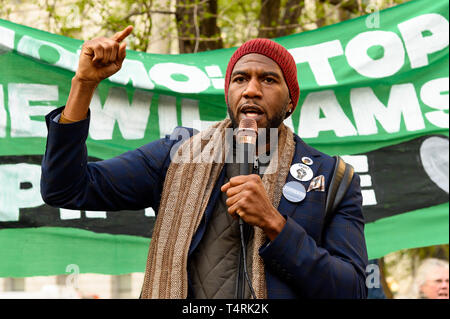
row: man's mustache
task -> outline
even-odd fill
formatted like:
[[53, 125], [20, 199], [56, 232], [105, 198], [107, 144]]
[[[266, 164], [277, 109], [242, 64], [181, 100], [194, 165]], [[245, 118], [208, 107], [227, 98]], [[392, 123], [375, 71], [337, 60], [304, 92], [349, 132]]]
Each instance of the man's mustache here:
[[265, 113], [264, 107], [263, 107], [256, 103], [252, 102], [245, 102], [240, 105], [239, 105], [237, 110], [238, 112], [239, 113], [248, 112], [252, 112], [261, 113], [259, 114]]

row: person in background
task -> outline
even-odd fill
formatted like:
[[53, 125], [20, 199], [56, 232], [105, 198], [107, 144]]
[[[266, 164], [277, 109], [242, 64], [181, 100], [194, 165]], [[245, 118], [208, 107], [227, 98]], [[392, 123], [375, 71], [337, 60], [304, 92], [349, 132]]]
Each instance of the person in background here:
[[421, 264], [418, 269], [415, 277], [413, 281], [411, 292], [409, 298], [414, 299], [449, 299], [449, 265], [448, 261], [434, 258], [426, 258]]

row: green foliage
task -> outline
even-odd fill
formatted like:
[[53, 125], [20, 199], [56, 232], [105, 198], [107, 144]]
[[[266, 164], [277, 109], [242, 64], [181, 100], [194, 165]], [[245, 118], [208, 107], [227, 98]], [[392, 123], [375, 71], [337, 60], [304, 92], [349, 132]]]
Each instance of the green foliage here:
[[224, 47], [230, 47], [235, 46], [257, 36], [258, 32], [258, 27], [259, 15], [261, 4], [259, 1], [245, 0], [236, 0], [232, 1], [224, 0], [219, 0], [218, 24], [222, 32], [222, 36], [224, 43]]
[[[183, 15], [178, 21], [178, 28], [175, 22], [176, 0], [31, 0], [27, 1], [11, 0], [1, 0], [0, 5], [0, 18], [11, 19], [15, 22], [29, 25], [67, 36], [86, 40], [98, 36], [110, 36], [130, 24], [135, 26], [133, 33], [127, 41], [130, 49], [141, 51], [148, 51], [151, 43], [169, 38], [176, 38], [178, 33], [183, 30], [182, 37], [197, 38], [195, 28], [205, 34], [217, 34], [216, 30], [205, 31], [201, 25], [194, 25], [193, 10], [186, 10], [196, 5], [198, 9], [197, 21], [206, 21], [211, 18], [217, 17], [217, 26], [212, 26], [208, 24], [207, 28], [213, 28], [220, 30], [221, 44], [225, 47], [237, 46], [247, 40], [256, 37], [260, 32], [260, 15], [262, 4], [269, 0], [218, 0], [217, 14], [206, 9], [208, 0], [184, 0], [182, 4], [184, 9]], [[279, 10], [271, 13], [269, 29], [276, 30], [278, 36], [304, 31], [335, 23], [369, 13], [374, 10], [373, 3], [377, 4], [376, 9], [379, 10], [402, 3], [408, 0], [383, 0], [379, 1], [365, 0], [321, 0], [303, 1], [281, 0]], [[46, 14], [39, 17], [40, 25], [32, 25], [33, 19], [22, 17], [18, 13], [23, 7], [32, 8], [33, 6]], [[165, 16], [168, 22], [161, 28], [161, 20], [157, 20], [161, 15]], [[297, 17], [296, 9], [300, 9]]]
[[427, 258], [436, 258], [449, 260], [449, 244], [446, 245], [440, 245], [425, 247], [403, 250], [399, 252], [399, 256], [406, 256], [415, 262], [414, 267], [423, 260]]

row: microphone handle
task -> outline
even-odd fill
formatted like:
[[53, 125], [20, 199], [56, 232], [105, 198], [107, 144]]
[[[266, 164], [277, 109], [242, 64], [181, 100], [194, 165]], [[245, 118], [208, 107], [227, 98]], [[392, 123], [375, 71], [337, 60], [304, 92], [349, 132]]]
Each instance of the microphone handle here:
[[[238, 144], [238, 155], [237, 159], [239, 162], [239, 174], [242, 175], [248, 175], [252, 174], [254, 157], [255, 145], [251, 143], [241, 143], [243, 144]], [[239, 225], [243, 225], [244, 222], [243, 222], [242, 218], [239, 218]]]
[[239, 162], [239, 174], [242, 175], [248, 175], [252, 174], [255, 149], [255, 145], [250, 143], [241, 143], [243, 144], [238, 144], [238, 148], [240, 148], [238, 151], [238, 155], [237, 159]]

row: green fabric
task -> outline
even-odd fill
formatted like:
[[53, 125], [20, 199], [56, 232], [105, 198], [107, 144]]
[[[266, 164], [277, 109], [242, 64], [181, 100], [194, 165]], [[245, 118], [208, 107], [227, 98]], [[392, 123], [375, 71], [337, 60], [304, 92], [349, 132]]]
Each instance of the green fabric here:
[[91, 273], [122, 274], [134, 272], [144, 272], [148, 248], [150, 240], [146, 238], [134, 236], [102, 234], [74, 228], [40, 227], [41, 228], [4, 229], [0, 231], [0, 241], [2, 245], [0, 252], [0, 277], [22, 277], [27, 276], [64, 274], [68, 265], [73, 264], [77, 265], [81, 273]]
[[[449, 239], [449, 203], [439, 205], [383, 219], [367, 224], [365, 230], [366, 241], [368, 248], [369, 259], [381, 257], [391, 252], [399, 250], [400, 246], [403, 249], [436, 245], [448, 243]], [[437, 223], [442, 223], [442, 227], [436, 228]]]

